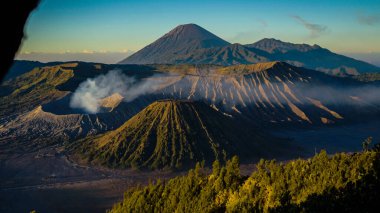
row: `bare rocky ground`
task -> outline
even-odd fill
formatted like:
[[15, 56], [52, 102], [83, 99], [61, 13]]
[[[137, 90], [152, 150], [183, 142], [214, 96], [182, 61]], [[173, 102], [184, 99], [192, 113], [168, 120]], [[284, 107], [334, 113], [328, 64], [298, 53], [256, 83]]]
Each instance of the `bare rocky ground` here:
[[37, 212], [104, 212], [111, 207], [116, 202], [122, 199], [124, 192], [133, 186], [147, 184], [151, 181], [173, 177], [183, 173], [165, 171], [149, 172], [130, 170], [114, 170], [105, 168], [81, 166], [73, 162], [64, 154], [60, 152], [60, 147], [54, 147], [46, 148], [37, 152], [22, 154], [9, 150], [2, 146], [0, 150], [0, 212], [28, 212], [32, 210], [37, 210]]

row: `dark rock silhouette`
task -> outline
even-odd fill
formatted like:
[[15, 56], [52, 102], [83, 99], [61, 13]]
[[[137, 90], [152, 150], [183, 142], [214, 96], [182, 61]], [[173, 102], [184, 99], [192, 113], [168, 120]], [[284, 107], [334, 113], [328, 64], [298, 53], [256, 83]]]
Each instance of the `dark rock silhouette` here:
[[24, 36], [24, 26], [29, 15], [33, 9], [35, 9], [39, 2], [39, 0], [30, 0], [26, 1], [22, 0], [12, 0], [14, 1], [9, 1], [5, 4], [3, 4], [4, 8], [2, 9], [6, 9], [6, 14], [3, 10], [2, 25], [3, 29], [6, 29], [6, 33], [1, 34], [3, 37], [1, 45], [1, 52], [0, 59], [1, 57], [0, 70], [0, 81], [1, 81], [11, 66], [15, 55], [18, 50], [22, 40]]

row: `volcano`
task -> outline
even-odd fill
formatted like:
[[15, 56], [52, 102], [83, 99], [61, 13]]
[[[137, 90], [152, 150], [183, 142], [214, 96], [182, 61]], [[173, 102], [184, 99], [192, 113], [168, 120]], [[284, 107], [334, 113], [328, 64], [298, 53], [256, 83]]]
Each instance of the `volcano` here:
[[145, 47], [139, 51], [119, 63], [124, 64], [151, 64], [174, 63], [176, 62], [178, 56], [185, 55], [197, 50], [206, 48], [221, 47], [229, 45], [229, 43], [213, 34], [201, 27], [195, 24], [187, 24], [183, 25], [180, 25], [175, 28], [151, 44]]
[[225, 66], [241, 64], [252, 64], [264, 62], [279, 61], [283, 61], [298, 67], [303, 67], [327, 73], [327, 74], [345, 76], [371, 72], [380, 72], [380, 68], [368, 63], [334, 53], [329, 50], [318, 45], [299, 44], [295, 44], [274, 39], [270, 39], [266, 38], [251, 44], [232, 44], [220, 38], [203, 28], [195, 24], [187, 24], [178, 26], [157, 40], [120, 62], [120, 64], [204, 64], [222, 65]]
[[200, 162], [205, 160], [206, 164], [210, 164], [216, 159], [223, 161], [234, 155], [239, 155], [242, 159], [263, 157], [278, 154], [284, 151], [282, 154], [290, 152], [285, 147], [291, 148], [288, 144], [280, 140], [274, 145], [274, 138], [248, 125], [243, 125], [233, 118], [214, 109], [202, 102], [167, 100], [163, 100], [152, 103], [117, 129], [96, 137], [91, 137], [77, 142], [78, 150], [90, 161], [108, 165], [112, 167], [131, 167], [156, 169], [165, 167], [178, 168], [193, 166], [195, 162]]

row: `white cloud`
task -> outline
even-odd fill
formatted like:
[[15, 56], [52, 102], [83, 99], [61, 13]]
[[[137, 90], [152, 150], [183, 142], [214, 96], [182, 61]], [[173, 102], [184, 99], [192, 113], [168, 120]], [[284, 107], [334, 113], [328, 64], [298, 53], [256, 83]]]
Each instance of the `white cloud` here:
[[294, 15], [295, 16], [290, 16], [305, 27], [309, 32], [309, 37], [311, 38], [315, 38], [319, 37], [323, 34], [327, 32], [328, 29], [327, 26], [316, 24], [308, 22], [300, 16]]

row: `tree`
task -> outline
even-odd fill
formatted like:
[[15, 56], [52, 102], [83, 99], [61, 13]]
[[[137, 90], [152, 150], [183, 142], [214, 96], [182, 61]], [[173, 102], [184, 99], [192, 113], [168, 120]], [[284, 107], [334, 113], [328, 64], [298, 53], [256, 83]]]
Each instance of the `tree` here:
[[380, 161], [379, 152], [367, 148], [373, 139], [369, 138], [362, 144], [367, 151], [356, 153], [340, 153], [330, 156], [324, 151], [307, 160], [301, 159], [295, 160], [285, 163], [278, 163], [274, 160], [261, 160], [257, 165], [257, 169], [248, 177], [240, 175], [238, 158], [234, 157], [223, 166], [218, 161], [214, 161], [212, 173], [208, 175], [199, 171], [203, 168], [200, 163], [185, 176], [180, 176], [165, 182], [156, 182], [144, 187], [132, 189], [125, 196], [123, 202], [114, 206], [111, 212], [115, 213], [128, 212], [266, 212], [318, 212], [322, 210], [328, 212], [371, 212], [378, 207], [378, 200], [380, 200], [380, 175], [379, 171]]
[[369, 145], [372, 143], [373, 137], [369, 137], [365, 139], [362, 143], [363, 151], [368, 151], [369, 149]]

